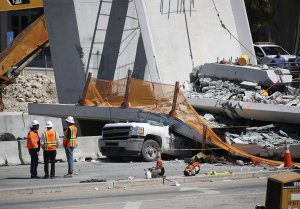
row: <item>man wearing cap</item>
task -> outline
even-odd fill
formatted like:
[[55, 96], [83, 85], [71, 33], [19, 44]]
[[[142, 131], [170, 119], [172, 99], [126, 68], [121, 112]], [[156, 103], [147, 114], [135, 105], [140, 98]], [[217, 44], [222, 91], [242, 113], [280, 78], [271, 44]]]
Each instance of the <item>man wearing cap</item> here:
[[65, 120], [68, 126], [69, 127], [65, 130], [63, 144], [65, 148], [66, 155], [68, 164], [68, 173], [63, 177], [72, 177], [73, 173], [73, 151], [77, 144], [76, 140], [77, 136], [77, 129], [75, 125], [74, 118], [71, 116], [70, 116], [65, 119]]
[[41, 147], [43, 148], [44, 152], [43, 151], [44, 163], [44, 171], [45, 173], [44, 178], [47, 179], [49, 178], [49, 162], [50, 160], [51, 167], [50, 178], [55, 178], [55, 170], [56, 152], [57, 154], [56, 149], [60, 142], [59, 140], [58, 133], [58, 132], [53, 130], [53, 124], [51, 121], [47, 121], [46, 124], [47, 131], [43, 132], [41, 138]]
[[40, 148], [40, 138], [38, 132], [39, 127], [39, 123], [37, 120], [33, 120], [31, 124], [31, 127], [28, 133], [27, 138], [27, 148], [28, 148], [31, 159], [31, 163], [30, 168], [31, 178], [39, 178], [37, 175], [38, 159], [39, 161], [38, 157]]

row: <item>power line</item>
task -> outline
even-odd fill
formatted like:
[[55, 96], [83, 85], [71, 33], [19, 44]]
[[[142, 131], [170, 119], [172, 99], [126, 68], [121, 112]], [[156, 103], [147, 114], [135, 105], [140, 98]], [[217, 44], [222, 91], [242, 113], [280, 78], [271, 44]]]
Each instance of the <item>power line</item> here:
[[256, 55], [254, 54], [245, 46], [236, 38], [226, 26], [223, 22], [220, 16], [220, 14], [217, 8], [214, 0], [212, 0], [214, 6], [215, 12], [216, 10], [217, 15], [222, 27], [229, 33], [231, 37], [232, 37], [245, 49], [252, 55], [255, 57]]

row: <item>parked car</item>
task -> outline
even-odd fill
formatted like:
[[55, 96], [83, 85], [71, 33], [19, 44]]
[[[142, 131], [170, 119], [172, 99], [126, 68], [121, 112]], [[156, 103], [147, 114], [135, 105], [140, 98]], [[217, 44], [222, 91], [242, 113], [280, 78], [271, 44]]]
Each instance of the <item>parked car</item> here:
[[273, 58], [278, 54], [276, 53], [280, 52], [281, 56], [286, 59], [287, 62], [294, 62], [297, 56], [289, 54], [286, 50], [279, 46], [271, 42], [257, 42], [255, 43], [254, 44], [254, 49], [258, 64], [267, 64], [271, 63], [272, 58]]

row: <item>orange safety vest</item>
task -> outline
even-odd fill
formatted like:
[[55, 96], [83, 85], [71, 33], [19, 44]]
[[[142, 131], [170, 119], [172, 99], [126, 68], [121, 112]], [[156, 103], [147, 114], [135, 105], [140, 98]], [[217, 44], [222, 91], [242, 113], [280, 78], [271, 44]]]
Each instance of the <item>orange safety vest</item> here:
[[[77, 135], [77, 129], [75, 125], [70, 125], [66, 130], [64, 134], [63, 145], [69, 147], [76, 147], [77, 143], [76, 141]], [[70, 131], [70, 138], [68, 142], [67, 144], [67, 136], [68, 138], [67, 134], [69, 129]]]
[[51, 151], [56, 150], [58, 139], [58, 133], [56, 131], [52, 130], [48, 130], [48, 131], [43, 132], [44, 140], [44, 145], [43, 149], [46, 151]]
[[38, 143], [40, 139], [39, 134], [38, 136], [38, 131], [36, 130], [31, 130], [28, 132], [27, 139], [27, 148], [30, 149], [38, 148]]

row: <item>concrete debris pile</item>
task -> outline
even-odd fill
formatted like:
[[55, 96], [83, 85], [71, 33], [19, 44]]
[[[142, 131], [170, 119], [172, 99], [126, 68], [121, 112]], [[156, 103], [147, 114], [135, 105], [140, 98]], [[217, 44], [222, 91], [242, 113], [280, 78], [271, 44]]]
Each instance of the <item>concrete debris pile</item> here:
[[264, 90], [263, 88], [255, 83], [251, 82], [236, 82], [225, 80], [226, 81], [213, 78], [205, 77], [200, 77], [193, 88], [190, 86], [193, 84], [184, 84], [185, 94], [186, 97], [197, 98], [205, 98], [214, 99], [231, 100], [257, 103], [272, 104], [276, 104], [292, 106], [300, 106], [300, 102], [299, 89], [294, 88], [290, 86], [285, 86], [280, 89], [280, 91], [275, 91], [275, 87], [271, 87], [269, 91]]
[[240, 135], [228, 132], [225, 133], [226, 141], [230, 143], [247, 144], [256, 144], [264, 147], [265, 148], [276, 148], [284, 146], [286, 141], [287, 141], [288, 144], [300, 145], [299, 136], [295, 135], [289, 136], [288, 134], [281, 130], [277, 131], [275, 130], [271, 130], [277, 128], [273, 124], [260, 127], [254, 127], [246, 128], [245, 131], [240, 134]]
[[8, 86], [4, 89], [3, 95], [3, 99], [5, 106], [5, 112], [27, 112], [28, 103], [38, 102], [39, 103], [57, 103], [57, 96], [55, 82], [47, 77], [48, 76], [38, 73], [36, 74], [31, 74], [24, 76], [20, 75], [16, 80], [16, 83]]
[[[287, 130], [281, 130], [279, 127], [282, 125], [278, 124], [277, 125], [271, 124], [268, 125], [260, 126], [254, 126], [245, 128], [241, 131], [227, 131], [224, 133], [225, 137], [227, 143], [232, 144], [236, 143], [241, 144], [256, 144], [262, 146], [266, 148], [276, 148], [284, 146], [286, 140], [288, 144], [299, 145], [300, 143], [300, 136], [298, 132], [291, 127]], [[228, 119], [226, 124], [222, 120], [222, 116], [206, 113], [201, 115], [202, 117], [211, 128], [223, 128], [227, 126], [233, 127], [238, 124], [239, 120], [235, 120], [228, 124]]]
[[220, 118], [223, 116], [218, 115], [214, 115], [207, 113], [203, 114], [201, 114], [202, 117], [211, 128], [215, 128], [224, 127], [227, 126], [221, 122], [220, 123]]

